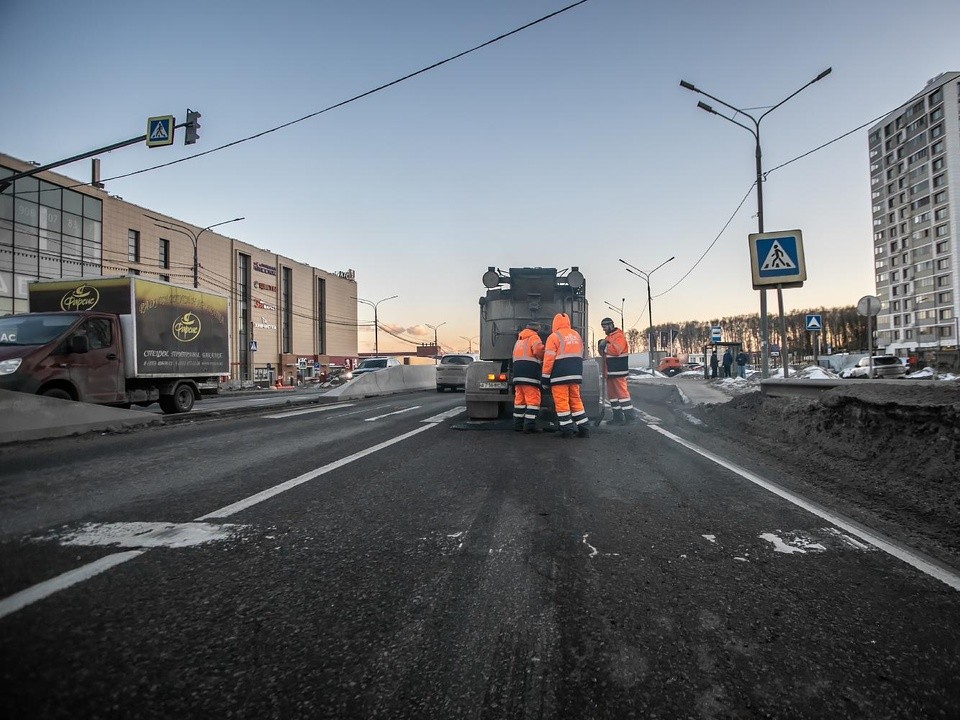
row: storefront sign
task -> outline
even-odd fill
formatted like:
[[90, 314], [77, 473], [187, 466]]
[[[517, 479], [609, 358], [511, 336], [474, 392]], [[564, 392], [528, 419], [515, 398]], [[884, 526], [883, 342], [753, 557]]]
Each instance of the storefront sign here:
[[278, 288], [274, 285], [271, 285], [255, 281], [252, 285], [256, 288], [262, 290], [276, 293]]
[[258, 262], [254, 262], [253, 266], [255, 270], [269, 275], [276, 276], [277, 272], [275, 267]]

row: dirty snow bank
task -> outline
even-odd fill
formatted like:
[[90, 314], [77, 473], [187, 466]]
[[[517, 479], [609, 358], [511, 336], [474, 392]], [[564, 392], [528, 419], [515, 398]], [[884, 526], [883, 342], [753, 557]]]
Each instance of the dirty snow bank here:
[[807, 474], [820, 490], [926, 538], [960, 556], [960, 381], [915, 384], [899, 381], [895, 383], [858, 382], [831, 389], [815, 399], [765, 397], [758, 391], [736, 395], [729, 403], [697, 407], [696, 412], [708, 425], [740, 433], [770, 453], [811, 470]]

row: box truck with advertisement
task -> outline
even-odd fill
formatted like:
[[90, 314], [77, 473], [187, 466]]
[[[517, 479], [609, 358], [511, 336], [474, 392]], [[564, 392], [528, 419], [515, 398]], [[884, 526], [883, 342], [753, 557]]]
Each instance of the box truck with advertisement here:
[[44, 281], [29, 284], [29, 312], [0, 318], [0, 389], [31, 393], [54, 398], [123, 407], [158, 403], [165, 413], [187, 413], [201, 396], [201, 388], [229, 374], [229, 343], [228, 300], [226, 296], [133, 276]]

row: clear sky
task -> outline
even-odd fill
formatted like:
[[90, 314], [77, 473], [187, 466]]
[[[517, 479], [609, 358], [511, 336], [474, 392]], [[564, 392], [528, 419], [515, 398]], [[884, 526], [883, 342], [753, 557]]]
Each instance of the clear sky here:
[[[696, 108], [700, 96], [678, 87], [681, 78], [742, 109], [775, 105], [828, 67], [834, 72], [767, 116], [760, 127], [765, 169], [773, 168], [896, 108], [941, 72], [959, 70], [960, 1], [952, 0], [643, 1], [590, 0], [557, 16], [423, 74], [276, 132], [176, 165], [106, 183], [110, 193], [200, 226], [243, 215], [247, 220], [222, 228], [225, 234], [330, 271], [356, 269], [360, 297], [373, 300], [399, 295], [379, 306], [379, 319], [411, 342], [380, 336], [381, 350], [402, 350], [433, 337], [433, 324], [445, 349], [462, 351], [477, 333], [481, 276], [488, 266], [579, 266], [587, 278], [592, 328], [624, 299], [626, 327], [646, 328], [646, 288], [617, 258], [647, 271], [676, 256], [653, 275], [653, 322], [700, 320], [759, 311], [758, 293], [751, 288], [747, 234], [757, 231], [755, 191], [721, 234], [754, 180], [754, 141], [746, 131]], [[0, 0], [0, 44], [8, 61], [0, 78], [0, 152], [44, 164], [141, 134], [148, 116], [173, 113], [182, 122], [187, 107], [203, 112], [199, 144], [149, 149], [139, 144], [102, 156], [102, 177], [113, 177], [213, 149], [322, 110], [479, 45], [571, 4], [572, 0], [398, 0], [231, 2]], [[784, 291], [787, 310], [851, 304], [874, 291], [867, 129], [770, 174], [763, 188], [766, 230], [803, 229], [809, 280], [802, 289]], [[77, 179], [89, 179], [89, 160], [58, 170]], [[360, 351], [372, 350], [372, 330], [361, 330]], [[372, 309], [360, 305], [360, 322], [372, 320]]]

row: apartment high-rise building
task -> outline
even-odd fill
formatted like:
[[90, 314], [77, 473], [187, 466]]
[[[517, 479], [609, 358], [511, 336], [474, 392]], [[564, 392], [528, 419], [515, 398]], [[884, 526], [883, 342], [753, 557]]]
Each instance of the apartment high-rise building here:
[[957, 348], [960, 331], [960, 273], [957, 250], [960, 239], [957, 216], [960, 203], [960, 72], [945, 72], [930, 80], [922, 91], [869, 130], [869, 148], [876, 283], [876, 292], [882, 303], [877, 323], [877, 347], [901, 356], [916, 354], [929, 361], [937, 350]]

